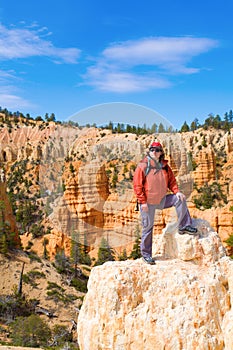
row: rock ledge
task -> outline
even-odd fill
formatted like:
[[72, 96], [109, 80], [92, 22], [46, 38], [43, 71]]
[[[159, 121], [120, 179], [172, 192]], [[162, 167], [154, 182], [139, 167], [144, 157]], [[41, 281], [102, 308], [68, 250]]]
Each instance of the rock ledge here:
[[117, 350], [205, 350], [209, 349], [218, 350], [224, 349], [233, 350], [233, 328], [232, 330], [233, 313], [231, 308], [233, 291], [233, 261], [225, 255], [225, 251], [217, 234], [213, 232], [206, 222], [200, 220], [195, 223], [199, 226], [200, 237], [180, 235], [170, 227], [164, 230], [162, 234], [154, 245], [157, 258], [156, 266], [146, 265], [141, 259], [133, 261], [112, 262], [93, 268], [89, 281], [87, 294], [80, 312], [78, 323], [78, 336], [80, 350], [110, 349]]

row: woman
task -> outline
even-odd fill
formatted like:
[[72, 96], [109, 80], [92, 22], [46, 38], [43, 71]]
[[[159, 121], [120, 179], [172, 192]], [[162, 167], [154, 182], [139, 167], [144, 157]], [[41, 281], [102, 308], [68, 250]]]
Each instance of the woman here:
[[[133, 182], [134, 184], [134, 189], [140, 207], [142, 228], [141, 247], [141, 254], [144, 261], [149, 264], [154, 264], [155, 262], [152, 256], [152, 236], [154, 221], [155, 209], [163, 209], [175, 206], [178, 218], [178, 232], [181, 234], [195, 234], [198, 230], [191, 226], [192, 222], [186, 202], [185, 195], [180, 192], [174, 175], [169, 165], [167, 160], [164, 159], [164, 152], [162, 146], [159, 142], [154, 142], [150, 145], [148, 154], [144, 159], [140, 161], [135, 171]], [[167, 194], [168, 189], [174, 194]]]

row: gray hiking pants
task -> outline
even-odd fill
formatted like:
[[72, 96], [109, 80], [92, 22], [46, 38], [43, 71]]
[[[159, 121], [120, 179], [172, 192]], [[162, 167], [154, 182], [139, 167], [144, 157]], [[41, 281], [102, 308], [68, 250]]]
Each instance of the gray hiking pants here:
[[192, 221], [187, 206], [185, 199], [184, 201], [178, 200], [175, 194], [167, 194], [162, 200], [159, 205], [154, 205], [148, 204], [148, 212], [142, 211], [140, 205], [141, 221], [142, 226], [141, 249], [141, 255], [144, 257], [148, 257], [152, 255], [152, 237], [154, 221], [155, 211], [157, 209], [162, 209], [169, 208], [175, 206], [178, 219], [178, 227], [183, 228], [187, 226], [187, 225], [191, 225]]

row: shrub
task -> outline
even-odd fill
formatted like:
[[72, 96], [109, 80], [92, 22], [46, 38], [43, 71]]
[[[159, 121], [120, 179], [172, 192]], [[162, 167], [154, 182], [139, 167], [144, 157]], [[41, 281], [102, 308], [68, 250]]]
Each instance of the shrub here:
[[53, 282], [49, 282], [48, 280], [47, 295], [50, 298], [48, 299], [52, 299], [56, 302], [60, 301], [64, 303], [67, 303], [72, 302], [77, 299], [77, 296], [76, 296], [72, 294], [65, 294], [65, 289]]
[[36, 278], [45, 278], [45, 274], [42, 272], [34, 270], [31, 271], [27, 273], [29, 274], [24, 274], [23, 277], [23, 281], [28, 284], [32, 285], [34, 287], [38, 286], [37, 285], [37, 283], [35, 281]]
[[114, 253], [107, 240], [103, 237], [100, 243], [100, 246], [98, 252], [98, 258], [96, 262], [95, 261], [95, 266], [100, 265], [107, 261], [114, 261]]
[[31, 250], [30, 252], [27, 252], [27, 254], [29, 257], [31, 261], [33, 261], [42, 262], [40, 258], [35, 251]]
[[133, 260], [140, 258], [141, 256], [140, 244], [141, 242], [140, 229], [138, 225], [137, 226], [135, 232], [135, 240], [134, 244], [133, 249], [129, 257], [130, 258], [135, 259]]
[[127, 253], [125, 247], [123, 251], [118, 257], [119, 261], [124, 261], [128, 259]]
[[227, 199], [221, 188], [220, 184], [216, 182], [215, 182], [210, 185], [207, 184], [197, 190], [199, 194], [198, 196], [194, 197], [194, 203], [198, 209], [204, 210], [205, 209], [209, 209], [220, 204], [220, 206], [223, 202], [227, 204]]
[[87, 291], [87, 283], [88, 279], [87, 277], [82, 279], [80, 278], [73, 278], [71, 282], [71, 286], [75, 287], [76, 290], [81, 292], [86, 293]]
[[56, 325], [53, 327], [52, 334], [52, 344], [50, 345], [61, 346], [62, 346], [68, 343], [66, 342], [72, 342], [72, 334], [66, 326], [62, 325]]
[[33, 244], [33, 242], [32, 241], [28, 241], [28, 243], [26, 247], [25, 248], [26, 250], [30, 250], [32, 248]]
[[29, 316], [34, 312], [35, 308], [35, 307], [38, 302], [37, 300], [28, 300], [23, 296], [19, 296], [19, 295], [15, 293], [11, 295], [2, 295], [0, 299], [0, 319], [3, 323], [6, 320], [13, 320], [17, 318], [19, 316], [25, 316], [23, 317]]
[[48, 342], [51, 336], [51, 332], [47, 324], [37, 315], [31, 315], [28, 317], [20, 317], [15, 320], [10, 326], [11, 330], [11, 338], [15, 346], [19, 346], [36, 347], [44, 346], [48, 345]]
[[[232, 259], [233, 259], [233, 234], [232, 234], [223, 242], [227, 243], [228, 251], [229, 254]], [[233, 212], [233, 206], [231, 206], [230, 209], [231, 212]], [[233, 218], [232, 221], [233, 223]]]
[[203, 136], [202, 145], [203, 147], [207, 147], [207, 144], [205, 136]]
[[190, 169], [188, 170], [192, 171], [195, 171], [198, 166], [198, 165], [193, 158], [193, 156], [192, 152], [189, 152], [188, 155], [189, 162], [190, 164]]

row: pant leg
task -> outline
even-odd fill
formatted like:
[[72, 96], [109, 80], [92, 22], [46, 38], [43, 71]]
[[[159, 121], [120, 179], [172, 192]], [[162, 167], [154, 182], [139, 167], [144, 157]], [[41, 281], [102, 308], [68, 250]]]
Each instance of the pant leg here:
[[141, 251], [141, 255], [144, 257], [150, 257], [152, 254], [152, 238], [154, 221], [155, 209], [155, 207], [157, 206], [148, 204], [148, 212], [142, 211], [140, 207], [141, 217], [142, 230], [141, 245], [140, 244]]
[[177, 214], [178, 220], [178, 225], [180, 229], [181, 229], [187, 226], [187, 225], [191, 225], [192, 221], [190, 215], [187, 205], [186, 200], [181, 201], [173, 194], [168, 194], [170, 195], [166, 195], [162, 201], [163, 203], [163, 208], [168, 208], [174, 206], [175, 206]]

